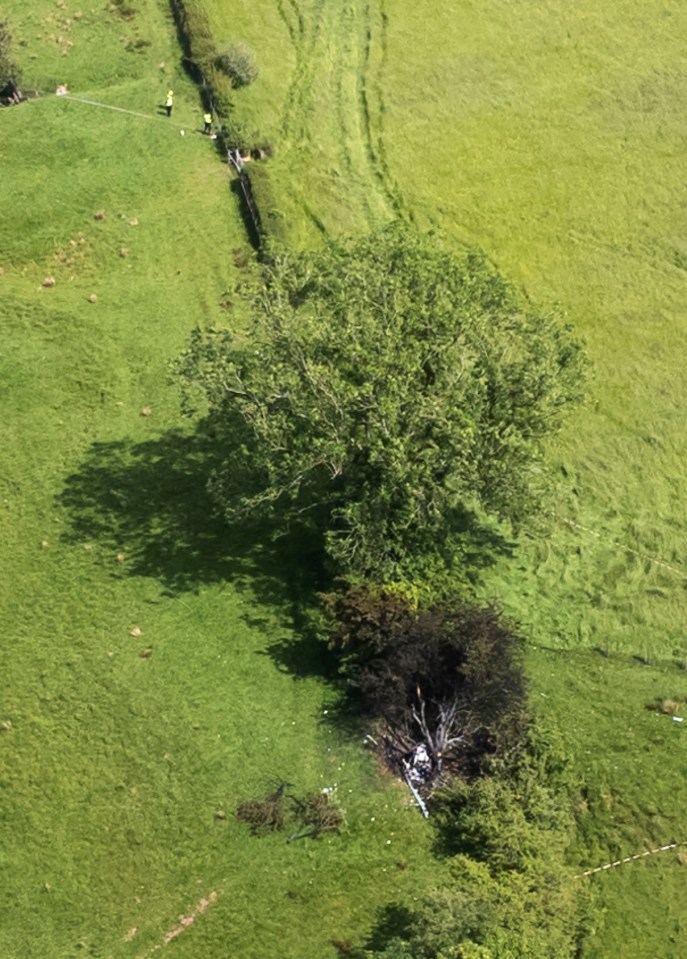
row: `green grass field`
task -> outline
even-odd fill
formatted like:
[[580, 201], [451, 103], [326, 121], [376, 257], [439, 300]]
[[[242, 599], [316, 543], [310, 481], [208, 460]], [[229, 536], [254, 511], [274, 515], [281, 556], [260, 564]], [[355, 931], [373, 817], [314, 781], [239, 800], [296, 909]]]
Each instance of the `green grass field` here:
[[237, 94], [237, 111], [274, 142], [276, 155], [270, 169], [295, 242], [315, 243], [319, 232], [361, 231], [398, 213], [442, 232], [457, 242], [480, 246], [542, 307], [560, 311], [586, 341], [593, 365], [589, 401], [552, 452], [563, 469], [558, 501], [551, 504], [555, 531], [522, 546], [518, 573], [509, 562], [489, 583], [536, 640], [567, 647], [594, 646], [658, 657], [687, 657], [680, 619], [686, 582], [683, 460], [686, 452], [682, 415], [687, 397], [681, 368], [686, 349], [684, 291], [687, 240], [679, 197], [685, 173], [682, 105], [687, 86], [682, 55], [686, 13], [655, 1], [619, 0], [601, 9], [594, 3], [533, 2], [418, 6], [408, 2], [326, 4], [316, 1], [260, 4], [205, 2], [218, 37], [244, 39], [255, 47], [263, 74], [254, 86]]
[[[0, 689], [0, 812], [4, 901], [0, 954], [8, 959], [145, 956], [213, 891], [218, 899], [173, 944], [178, 956], [333, 957], [332, 939], [359, 936], [372, 924], [378, 903], [410, 896], [415, 885], [441, 869], [428, 855], [431, 837], [402, 789], [381, 781], [372, 757], [360, 748], [361, 736], [338, 732], [323, 713], [337, 698], [312, 662], [299, 668], [288, 583], [267, 541], [225, 532], [208, 516], [198, 441], [179, 417], [177, 391], [167, 384], [168, 363], [180, 352], [194, 323], [220, 323], [249, 250], [227, 176], [209, 141], [194, 133], [202, 113], [197, 93], [183, 75], [172, 23], [160, 3], [136, 2], [137, 15], [125, 22], [100, 10], [75, 18], [71, 5], [9, 3], [7, 9], [29, 84], [46, 91], [40, 99], [0, 112], [0, 152], [6, 174], [0, 187], [2, 427], [0, 606], [3, 654]], [[349, 821], [347, 835], [316, 843], [253, 838], [233, 816], [237, 802], [268, 792], [283, 777], [302, 792], [336, 784]], [[140, 118], [54, 96], [54, 86], [67, 82], [72, 95], [146, 114]], [[177, 91], [173, 117], [167, 121], [158, 107], [169, 83]], [[128, 50], [125, 37], [149, 41], [141, 53]], [[74, 40], [63, 57], [55, 34]]]
[[[369, 754], [324, 717], [336, 696], [293, 625], [292, 604], [314, 585], [295, 555], [277, 554], [257, 532], [218, 529], [204, 500], [202, 447], [180, 415], [166, 372], [196, 322], [222, 324], [248, 249], [224, 165], [196, 132], [203, 111], [182, 69], [172, 21], [162, 0], [132, 0], [133, 17], [44, 0], [4, 5], [28, 82], [45, 96], [0, 113], [0, 269], [2, 420], [0, 603], [3, 643], [0, 700], [0, 859], [5, 897], [0, 953], [10, 959], [92, 956], [142, 959], [214, 890], [218, 898], [172, 945], [180, 957], [334, 959], [333, 938], [362, 940], [380, 905], [410, 898], [444, 869], [430, 854], [431, 835], [401, 789], [381, 780]], [[687, 659], [682, 617], [685, 589], [684, 286], [687, 240], [679, 197], [684, 178], [685, 11], [649, 0], [614, 0], [614, 4], [536, 2], [416, 6], [404, 0], [328, 4], [318, 0], [206, 1], [218, 42], [243, 39], [256, 49], [262, 77], [236, 96], [236, 111], [275, 145], [269, 169], [295, 244], [314, 244], [322, 233], [359, 232], [399, 214], [439, 230], [453, 242], [478, 244], [540, 305], [561, 310], [585, 338], [593, 367], [589, 401], [551, 453], [562, 470], [551, 530], [526, 533], [515, 556], [490, 570], [483, 591], [502, 600], [532, 640], [529, 658], [533, 700], [569, 740], [586, 793], [571, 864], [589, 867], [687, 836], [679, 724], [644, 708], [659, 696], [687, 697], [687, 674], [671, 663]], [[584, 959], [681, 955], [687, 871], [672, 851], [592, 878], [598, 910]], [[350, 822], [346, 835], [315, 843], [252, 838], [232, 817], [236, 802], [268, 791], [282, 776], [303, 790], [336, 783]], [[72, 95], [146, 114], [138, 117], [58, 98], [51, 91], [66, 81]], [[169, 83], [177, 93], [171, 121], [158, 109]]]

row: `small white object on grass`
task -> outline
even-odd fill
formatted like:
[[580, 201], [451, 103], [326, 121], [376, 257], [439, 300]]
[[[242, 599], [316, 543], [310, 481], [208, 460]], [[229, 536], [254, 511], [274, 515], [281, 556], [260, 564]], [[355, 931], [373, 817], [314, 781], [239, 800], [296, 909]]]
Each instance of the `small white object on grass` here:
[[678, 722], [680, 723], [684, 721], [684, 717], [674, 716], [672, 717], [673, 721]]
[[181, 136], [185, 136], [185, 130], [181, 129], [183, 130], [180, 130], [180, 134]]

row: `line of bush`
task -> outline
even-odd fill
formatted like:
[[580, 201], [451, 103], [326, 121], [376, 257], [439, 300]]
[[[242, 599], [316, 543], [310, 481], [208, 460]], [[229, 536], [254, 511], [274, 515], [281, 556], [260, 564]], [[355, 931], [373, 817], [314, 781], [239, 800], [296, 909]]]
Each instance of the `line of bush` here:
[[[456, 565], [465, 560], [475, 569], [499, 543], [479, 516], [518, 524], [538, 510], [544, 438], [559, 430], [563, 412], [580, 398], [584, 364], [580, 346], [558, 320], [528, 311], [505, 280], [474, 252], [460, 261], [408, 227], [396, 224], [362, 240], [330, 245], [315, 256], [287, 253], [287, 222], [276, 206], [267, 168], [254, 161], [242, 170], [239, 182], [261, 244], [283, 246], [286, 253], [263, 267], [255, 289], [251, 350], [227, 332], [197, 333], [177, 367], [187, 411], [202, 409], [227, 458], [211, 479], [213, 495], [231, 522], [255, 511], [268, 520], [319, 527], [342, 589], [329, 597], [333, 639], [349, 704], [368, 716], [391, 768], [400, 772], [426, 815], [425, 796], [437, 825], [436, 850], [450, 860], [451, 878], [405, 912], [405, 923], [385, 930], [384, 916], [366, 945], [341, 944], [340, 953], [367, 959], [572, 959], [583, 935], [583, 908], [563, 854], [575, 830], [567, 758], [537, 729], [527, 709], [521, 638], [495, 607], [474, 607], [454, 597], [419, 605], [404, 597], [405, 586], [428, 588], [447, 577], [469, 594]], [[277, 830], [284, 825], [284, 788], [241, 805], [236, 814], [256, 832]], [[330, 799], [316, 795], [298, 810], [312, 836], [330, 809]], [[210, 36], [202, 39], [203, 56], [217, 59]]]
[[288, 232], [285, 218], [279, 209], [275, 199], [268, 169], [263, 164], [253, 163], [248, 167], [243, 168], [243, 176], [248, 179], [248, 184], [254, 203], [259, 215], [259, 229], [261, 242], [268, 245], [277, 244], [284, 247], [288, 239]]
[[209, 22], [201, 5], [194, 0], [170, 0], [171, 7], [180, 41], [187, 65], [203, 89], [205, 96], [212, 106], [220, 121], [225, 121], [229, 118], [232, 107], [231, 91], [232, 85], [230, 78], [221, 71], [217, 65], [218, 51], [211, 30]]
[[[259, 132], [244, 130], [233, 116], [232, 91], [253, 82], [257, 77], [257, 69], [251, 49], [238, 42], [220, 53], [215, 42], [208, 19], [201, 5], [195, 0], [170, 0], [180, 42], [189, 68], [202, 90], [207, 106], [212, 108], [221, 125], [221, 141], [225, 149], [236, 149], [243, 152], [257, 145], [260, 139]], [[285, 244], [287, 237], [286, 223], [275, 201], [268, 171], [262, 166], [252, 166], [241, 173], [242, 213], [252, 239], [258, 243]]]

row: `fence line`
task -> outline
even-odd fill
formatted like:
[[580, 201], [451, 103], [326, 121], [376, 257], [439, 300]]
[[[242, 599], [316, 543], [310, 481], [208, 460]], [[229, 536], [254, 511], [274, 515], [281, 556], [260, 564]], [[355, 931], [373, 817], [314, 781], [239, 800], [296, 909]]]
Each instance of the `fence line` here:
[[657, 847], [639, 854], [632, 855], [619, 860], [613, 861], [592, 869], [587, 870], [575, 876], [575, 878], [582, 878], [614, 868], [622, 864], [638, 860], [655, 854], [661, 852], [676, 848], [680, 846], [687, 845], [687, 840], [680, 842], [675, 842]]
[[[666, 569], [677, 574], [683, 578], [687, 579], [687, 571], [681, 570], [661, 560], [628, 546], [627, 546], [615, 539], [611, 539], [610, 544], [620, 549], [636, 556], [655, 565]], [[569, 519], [563, 519], [562, 522], [569, 526], [589, 533], [599, 540], [603, 539], [602, 533], [592, 528], [583, 525]]]
[[153, 120], [166, 120], [169, 122], [166, 117], [155, 115], [146, 114], [120, 107], [74, 96], [70, 94], [61, 94], [60, 98], [115, 111], [120, 112], [141, 118]]

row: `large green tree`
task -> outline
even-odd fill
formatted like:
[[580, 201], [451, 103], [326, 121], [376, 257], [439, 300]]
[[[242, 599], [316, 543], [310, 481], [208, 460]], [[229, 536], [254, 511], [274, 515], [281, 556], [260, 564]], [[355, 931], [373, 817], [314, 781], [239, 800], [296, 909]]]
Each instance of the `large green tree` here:
[[540, 314], [514, 292], [482, 254], [451, 254], [433, 237], [398, 223], [361, 239], [328, 243], [322, 251], [275, 255], [250, 293], [251, 324], [248, 333], [197, 331], [178, 365], [187, 408], [204, 407], [226, 450], [225, 462], [212, 479], [213, 492], [229, 515], [274, 507], [283, 518], [312, 515], [325, 527], [329, 552], [343, 570], [360, 575], [391, 576], [415, 558], [446, 547], [461, 511], [473, 507], [518, 521], [532, 507], [541, 469], [543, 440], [559, 428], [564, 412], [580, 395], [582, 362], [579, 344], [554, 316]]

